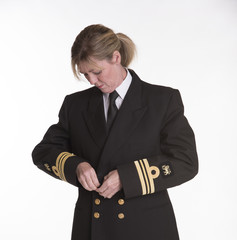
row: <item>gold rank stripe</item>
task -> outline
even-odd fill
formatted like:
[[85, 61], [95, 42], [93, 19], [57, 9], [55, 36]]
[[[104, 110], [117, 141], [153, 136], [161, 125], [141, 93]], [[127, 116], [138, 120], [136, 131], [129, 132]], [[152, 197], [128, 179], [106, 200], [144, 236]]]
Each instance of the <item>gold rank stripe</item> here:
[[139, 161], [142, 168], [143, 176], [144, 176], [147, 189], [147, 194], [151, 193], [150, 192], [150, 185], [146, 170], [145, 166], [144, 165], [145, 162], [143, 163], [144, 160], [141, 160]]
[[65, 163], [69, 157], [74, 156], [74, 154], [67, 152], [63, 152], [59, 154], [56, 160], [56, 166], [53, 166], [52, 169], [55, 174], [56, 175], [62, 180], [67, 181], [64, 173], [64, 169]]
[[134, 162], [139, 176], [142, 189], [142, 195], [145, 195], [146, 193], [146, 188], [145, 183], [142, 172], [141, 168], [138, 161], [136, 161]]
[[155, 192], [155, 190], [154, 179], [155, 179], [160, 175], [160, 171], [158, 167], [154, 166], [149, 166], [148, 160], [146, 159], [141, 159], [143, 160], [135, 161], [134, 163], [136, 167], [140, 181], [142, 189], [142, 195], [153, 193]]

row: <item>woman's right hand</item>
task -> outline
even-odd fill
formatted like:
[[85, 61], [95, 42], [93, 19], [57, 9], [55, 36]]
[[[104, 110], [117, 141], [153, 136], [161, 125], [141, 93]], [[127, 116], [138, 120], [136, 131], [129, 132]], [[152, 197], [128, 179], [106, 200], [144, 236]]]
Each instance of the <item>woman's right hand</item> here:
[[83, 162], [77, 165], [76, 172], [78, 180], [81, 184], [86, 190], [91, 191], [96, 190], [100, 185], [100, 184], [95, 171], [93, 167], [87, 162]]

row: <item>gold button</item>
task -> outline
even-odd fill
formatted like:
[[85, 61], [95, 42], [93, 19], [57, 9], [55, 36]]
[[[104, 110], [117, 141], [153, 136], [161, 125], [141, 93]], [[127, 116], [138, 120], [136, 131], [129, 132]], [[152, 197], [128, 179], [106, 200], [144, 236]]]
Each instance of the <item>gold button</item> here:
[[100, 204], [100, 199], [95, 199], [95, 204], [98, 205]]
[[97, 218], [97, 220], [100, 216], [101, 215], [97, 212], [94, 213], [94, 218]]
[[124, 201], [125, 203], [124, 199], [119, 199], [118, 202], [119, 205], [124, 205]]
[[119, 219], [124, 219], [124, 217], [125, 217], [123, 213], [119, 213], [118, 216]]

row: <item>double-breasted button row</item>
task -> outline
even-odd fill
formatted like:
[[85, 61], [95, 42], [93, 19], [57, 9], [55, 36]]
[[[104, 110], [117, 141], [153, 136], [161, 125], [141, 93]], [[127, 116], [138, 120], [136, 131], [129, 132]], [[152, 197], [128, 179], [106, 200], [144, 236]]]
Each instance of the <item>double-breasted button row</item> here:
[[[94, 212], [94, 218], [99, 219], [100, 217], [100, 213], [98, 212]], [[118, 216], [119, 219], [124, 219], [125, 217], [124, 213], [119, 213]]]
[[[119, 205], [124, 205], [125, 202], [124, 199], [119, 199], [118, 202]], [[100, 199], [96, 198], [98, 199], [94, 199], [96, 200], [94, 201], [96, 205], [100, 205], [101, 202]]]
[[[101, 201], [99, 198], [96, 198], [94, 201], [95, 205], [100, 205]], [[124, 213], [120, 213], [117, 215], [119, 219], [124, 219], [125, 217]], [[98, 212], [94, 212], [94, 218], [99, 219], [100, 217], [100, 213]], [[125, 201], [124, 199], [119, 199], [118, 202], [119, 205], [124, 205]]]

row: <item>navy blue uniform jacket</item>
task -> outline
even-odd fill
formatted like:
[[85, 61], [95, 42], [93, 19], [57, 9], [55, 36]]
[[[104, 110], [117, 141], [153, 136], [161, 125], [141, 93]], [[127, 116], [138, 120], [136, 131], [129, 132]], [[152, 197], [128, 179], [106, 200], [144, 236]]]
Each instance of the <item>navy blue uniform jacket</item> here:
[[[79, 194], [75, 209], [72, 233], [72, 240], [129, 240], [133, 239], [140, 240], [178, 240], [179, 238], [172, 206], [168, 195], [167, 189], [181, 184], [193, 178], [198, 173], [198, 162], [195, 143], [194, 134], [184, 114], [184, 109], [179, 91], [171, 88], [148, 84], [139, 79], [133, 70], [129, 70], [132, 75], [132, 82], [109, 133], [107, 135], [106, 130], [102, 92], [95, 87], [66, 96], [59, 114], [59, 122], [51, 126], [46, 133], [43, 139], [35, 148], [32, 154], [34, 163], [41, 169], [52, 176], [74, 185], [78, 188]], [[76, 166], [83, 161], [88, 161], [95, 169], [101, 183], [105, 175], [112, 170], [118, 169], [123, 189], [110, 199], [105, 199], [95, 192], [86, 191], [79, 183], [76, 176]]]

